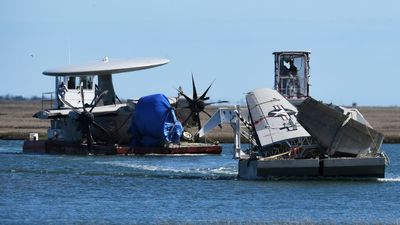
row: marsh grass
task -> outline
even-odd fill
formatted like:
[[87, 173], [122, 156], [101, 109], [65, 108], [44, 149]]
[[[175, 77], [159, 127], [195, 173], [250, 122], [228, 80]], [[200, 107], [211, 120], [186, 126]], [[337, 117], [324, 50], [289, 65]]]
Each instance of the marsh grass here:
[[34, 132], [39, 133], [40, 137], [46, 137], [47, 129], [50, 125], [50, 120], [40, 120], [33, 117], [34, 113], [40, 111], [42, 106], [40, 101], [10, 101], [4, 100], [0, 102], [0, 139], [26, 139], [29, 137], [29, 133]]
[[389, 143], [400, 143], [400, 107], [358, 107], [358, 109], [363, 115], [368, 122], [377, 130], [384, 134], [385, 138], [384, 142]]
[[[10, 101], [4, 100], [0, 102], [0, 139], [26, 139], [29, 137], [29, 133], [34, 132], [39, 133], [40, 138], [45, 138], [47, 135], [47, 129], [50, 125], [50, 120], [40, 120], [32, 116], [43, 108], [40, 100], [30, 101], [31, 100], [21, 101]], [[384, 134], [386, 143], [400, 143], [400, 107], [357, 107], [360, 111], [373, 127]], [[228, 125], [223, 125], [222, 128], [216, 127], [206, 138], [208, 143], [216, 141], [223, 142], [232, 142], [233, 138], [233, 129]], [[208, 118], [204, 113], [201, 113], [201, 118], [203, 126]], [[210, 108], [206, 111], [212, 115], [216, 108]]]

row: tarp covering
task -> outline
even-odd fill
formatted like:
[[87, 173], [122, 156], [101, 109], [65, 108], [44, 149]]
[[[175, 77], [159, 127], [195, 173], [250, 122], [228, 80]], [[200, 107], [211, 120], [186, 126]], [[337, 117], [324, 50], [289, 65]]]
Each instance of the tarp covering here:
[[132, 145], [135, 146], [154, 147], [161, 146], [165, 143], [179, 143], [183, 130], [182, 124], [176, 119], [175, 111], [171, 106], [166, 96], [162, 94], [155, 94], [140, 98], [136, 106], [135, 111], [130, 130], [133, 136], [132, 139]]

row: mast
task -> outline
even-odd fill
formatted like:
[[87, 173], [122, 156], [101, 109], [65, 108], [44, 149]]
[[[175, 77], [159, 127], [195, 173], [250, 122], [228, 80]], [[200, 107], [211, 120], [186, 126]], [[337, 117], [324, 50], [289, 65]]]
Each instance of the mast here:
[[54, 100], [55, 98], [54, 103], [54, 108], [58, 108], [59, 106], [58, 98], [59, 94], [59, 83], [58, 85], [59, 78], [57, 75], [55, 78], [55, 95]]

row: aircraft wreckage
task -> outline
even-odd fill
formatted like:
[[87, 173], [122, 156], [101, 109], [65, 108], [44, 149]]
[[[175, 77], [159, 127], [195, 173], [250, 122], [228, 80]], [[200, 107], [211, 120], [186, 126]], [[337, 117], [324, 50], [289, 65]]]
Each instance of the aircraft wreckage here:
[[[382, 178], [385, 174], [385, 167], [389, 160], [385, 154], [380, 148], [384, 138], [382, 134], [372, 128], [357, 109], [325, 104], [310, 97], [309, 92], [309, 52], [274, 52], [275, 60], [275, 82], [274, 89], [264, 88], [255, 89], [246, 94], [247, 109], [241, 109], [238, 105], [234, 108], [220, 108], [210, 119], [198, 133], [200, 137], [211, 131], [216, 126], [222, 124], [230, 124], [234, 130], [235, 144], [235, 158], [239, 160], [239, 179], [264, 179], [274, 177], [365, 177]], [[245, 150], [240, 149], [241, 136], [250, 141], [250, 148]]]
[[227, 101], [207, 102], [208, 98], [207, 94], [212, 84], [206, 90], [203, 94], [198, 95], [192, 74], [193, 97], [187, 96], [180, 87], [178, 91], [178, 97], [167, 97], [162, 94], [155, 94], [122, 102], [116, 95], [112, 80], [113, 74], [123, 73], [147, 69], [167, 64], [170, 60], [158, 58], [108, 59], [106, 56], [103, 60], [81, 65], [71, 65], [43, 71], [44, 75], [55, 77], [55, 92], [49, 92], [52, 105], [50, 109], [43, 109], [35, 114], [34, 117], [52, 121], [47, 133], [47, 140], [25, 140], [23, 147], [23, 153], [76, 154], [214, 154], [219, 154], [222, 149], [221, 145], [210, 143], [199, 143], [190, 132], [191, 127], [201, 128], [200, 113], [209, 114], [204, 110], [207, 105], [223, 103]]
[[[204, 112], [206, 106], [215, 102], [207, 103], [209, 86], [203, 94], [199, 96], [192, 76], [193, 98], [189, 97], [179, 89], [177, 98], [168, 98], [161, 94], [157, 94], [122, 103], [115, 93], [112, 82], [112, 74], [146, 69], [167, 64], [167, 59], [147, 58], [109, 61], [107, 57], [103, 61], [90, 64], [65, 67], [43, 71], [44, 75], [55, 76], [55, 99], [53, 108], [43, 110], [35, 114], [38, 119], [51, 119], [51, 126], [48, 130], [48, 140], [28, 140], [24, 142], [23, 153], [90, 154], [141, 154], [156, 153], [163, 154], [206, 153], [217, 154], [221, 152], [221, 146], [212, 144], [202, 144], [195, 141], [221, 124], [230, 124], [234, 131], [235, 158], [238, 159], [239, 172], [238, 176], [242, 179], [263, 179], [274, 177], [385, 177], [385, 167], [389, 160], [385, 153], [380, 150], [384, 135], [374, 130], [357, 109], [325, 104], [312, 98], [309, 93], [309, 52], [274, 52], [275, 60], [275, 80], [274, 89], [264, 88], [255, 89], [246, 94], [247, 108], [233, 107], [219, 108], [202, 127], [199, 114]], [[244, 151], [241, 147], [241, 138], [245, 138], [250, 143], [250, 147]], [[198, 132], [193, 135], [185, 130], [189, 126], [198, 126]]]

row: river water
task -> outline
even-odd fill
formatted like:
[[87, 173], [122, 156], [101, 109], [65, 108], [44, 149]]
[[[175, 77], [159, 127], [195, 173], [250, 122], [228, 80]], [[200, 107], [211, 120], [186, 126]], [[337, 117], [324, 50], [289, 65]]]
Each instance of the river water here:
[[22, 154], [22, 141], [0, 141], [0, 224], [222, 224], [278, 224], [297, 223], [330, 224], [367, 223], [400, 224], [400, 144], [384, 144], [382, 148], [390, 157], [391, 163], [386, 170], [386, 178], [374, 180], [291, 180], [245, 181], [236, 179], [237, 169], [237, 161], [232, 159], [233, 145], [223, 145], [222, 155], [197, 155], [163, 156], [159, 155], [139, 156], [78, 156]]

